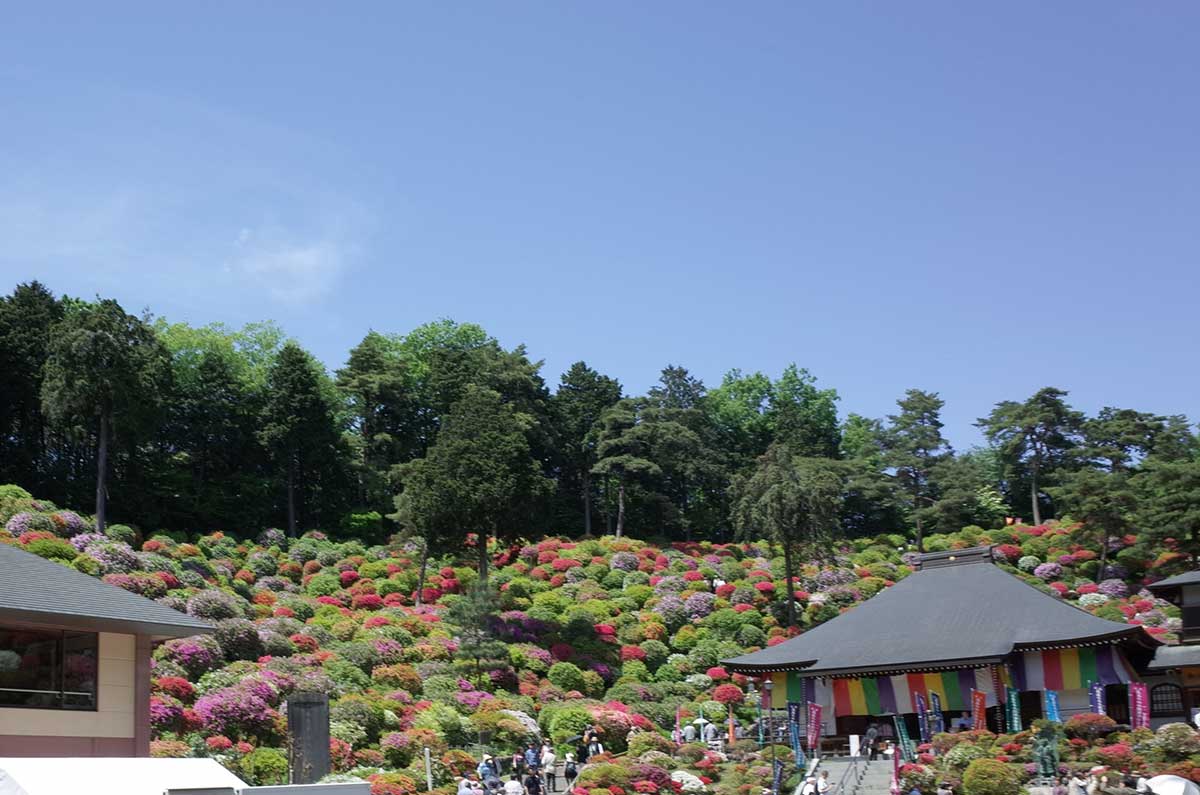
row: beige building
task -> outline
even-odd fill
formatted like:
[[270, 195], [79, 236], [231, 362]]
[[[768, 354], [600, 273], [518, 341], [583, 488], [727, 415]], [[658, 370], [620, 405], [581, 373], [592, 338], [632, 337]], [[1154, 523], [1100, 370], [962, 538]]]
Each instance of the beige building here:
[[82, 573], [4, 544], [0, 544], [0, 757], [34, 756], [53, 757], [115, 756], [148, 756], [150, 735], [149, 714], [151, 649], [154, 642], [212, 631], [207, 623]]

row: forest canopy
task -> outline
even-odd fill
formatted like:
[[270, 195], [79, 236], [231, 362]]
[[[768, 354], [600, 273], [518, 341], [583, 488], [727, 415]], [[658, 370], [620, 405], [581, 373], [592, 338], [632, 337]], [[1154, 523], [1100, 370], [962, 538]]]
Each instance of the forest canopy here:
[[733, 370], [708, 387], [683, 366], [668, 364], [647, 394], [628, 394], [617, 380], [579, 360], [551, 384], [523, 346], [507, 349], [478, 325], [438, 319], [402, 334], [369, 330], [333, 373], [272, 322], [197, 327], [129, 313], [111, 298], [88, 301], [58, 296], [37, 281], [19, 285], [0, 301], [0, 481], [13, 482], [62, 505], [96, 505], [97, 522], [120, 521], [150, 530], [251, 532], [271, 526], [380, 540], [399, 530], [441, 543], [464, 541], [467, 533], [531, 536], [539, 532], [721, 540], [765, 536], [797, 549], [834, 535], [904, 533], [914, 540], [971, 525], [994, 528], [1013, 516], [1037, 522], [1069, 516], [1111, 538], [1134, 528], [1176, 539], [1190, 555], [1200, 551], [1200, 464], [1195, 429], [1186, 417], [1111, 406], [1090, 417], [1070, 406], [1068, 392], [1050, 385], [1027, 397], [1001, 395], [978, 423], [988, 444], [956, 451], [942, 434], [942, 400], [936, 392], [913, 388], [898, 396], [895, 413], [878, 419], [838, 413], [839, 393], [793, 363], [777, 374]]

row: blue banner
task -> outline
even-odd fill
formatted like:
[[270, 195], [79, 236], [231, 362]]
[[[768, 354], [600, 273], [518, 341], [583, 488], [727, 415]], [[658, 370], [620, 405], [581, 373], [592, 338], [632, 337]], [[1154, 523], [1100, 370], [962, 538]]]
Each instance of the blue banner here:
[[784, 770], [784, 766], [783, 762], [776, 760], [774, 766], [773, 787], [772, 789], [773, 795], [777, 795], [780, 794]]
[[801, 716], [805, 707], [804, 703], [788, 701], [787, 706], [787, 715], [790, 740], [797, 768], [802, 770], [806, 765], [806, 759], [802, 748], [801, 733]]
[[1096, 714], [1106, 714], [1106, 707], [1104, 685], [1100, 682], [1088, 682], [1089, 695], [1089, 702], [1092, 712]]
[[927, 743], [930, 741], [929, 732], [929, 718], [925, 700], [922, 694], [918, 692], [914, 694], [915, 698], [919, 736], [921, 743]]
[[1061, 723], [1061, 716], [1057, 691], [1045, 690], [1046, 712], [1047, 719], [1053, 722]]
[[932, 733], [945, 733], [944, 718], [941, 701], [939, 694], [935, 692], [930, 694]]

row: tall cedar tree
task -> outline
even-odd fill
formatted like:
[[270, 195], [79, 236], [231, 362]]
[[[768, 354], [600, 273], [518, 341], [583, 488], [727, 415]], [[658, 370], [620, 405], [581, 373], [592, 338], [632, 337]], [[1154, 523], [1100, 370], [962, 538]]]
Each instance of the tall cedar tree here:
[[109, 446], [116, 434], [136, 439], [154, 429], [159, 419], [162, 402], [172, 382], [169, 355], [146, 322], [125, 312], [115, 300], [106, 299], [93, 303], [73, 303], [52, 331], [42, 390], [43, 411], [66, 434], [83, 440], [94, 436], [96, 447], [96, 527], [103, 532], [107, 517]]
[[789, 626], [796, 626], [795, 596], [795, 578], [797, 563], [803, 553], [826, 547], [836, 534], [845, 494], [848, 468], [844, 463], [830, 459], [794, 456], [785, 444], [772, 446], [757, 462], [754, 469], [739, 477], [734, 483], [733, 521], [740, 537], [746, 539], [766, 537], [779, 544], [783, 550], [787, 588], [786, 617]]
[[596, 460], [596, 438], [592, 432], [604, 411], [621, 399], [621, 386], [617, 380], [600, 374], [582, 361], [573, 364], [562, 377], [559, 388], [552, 398], [550, 404], [561, 453], [566, 465], [565, 477], [578, 483], [584, 522], [584, 534], [590, 536], [592, 532], [592, 513], [593, 491], [591, 470]]
[[1024, 402], [1004, 401], [997, 404], [989, 416], [978, 421], [988, 439], [997, 449], [1006, 468], [1006, 476], [1011, 484], [1023, 474], [1028, 479], [1030, 504], [1035, 526], [1042, 523], [1040, 500], [1045, 481], [1070, 461], [1070, 457], [1078, 443], [1083, 416], [1063, 401], [1068, 393], [1053, 387], [1045, 387]]
[[459, 548], [465, 546], [468, 533], [475, 533], [480, 580], [486, 583], [489, 565], [488, 542], [491, 537], [507, 542], [539, 528], [545, 502], [553, 492], [553, 482], [543, 476], [540, 463], [531, 456], [527, 435], [534, 430], [535, 419], [504, 402], [497, 391], [470, 385], [445, 419], [436, 441], [424, 458], [413, 461], [401, 468], [404, 491], [397, 503], [398, 513], [424, 536], [431, 549], [448, 542]]
[[287, 342], [279, 352], [268, 374], [266, 403], [262, 415], [262, 426], [258, 436], [285, 471], [288, 536], [296, 536], [304, 497], [315, 490], [322, 465], [338, 455], [339, 434], [335, 418], [335, 406], [329, 395], [324, 370], [309, 354], [293, 342]]
[[0, 298], [0, 371], [4, 376], [0, 381], [0, 482], [21, 481], [40, 493], [45, 493], [46, 431], [41, 401], [44, 366], [48, 356], [52, 326], [62, 318], [63, 306], [44, 285], [34, 282], [18, 285], [11, 296]]
[[883, 436], [884, 464], [894, 472], [897, 493], [903, 496], [903, 501], [914, 527], [918, 551], [924, 551], [924, 530], [937, 496], [934, 488], [933, 477], [936, 466], [952, 454], [942, 434], [940, 415], [944, 402], [937, 394], [910, 388], [897, 403], [900, 409], [899, 414], [889, 415], [889, 425]]
[[351, 352], [346, 366], [337, 372], [337, 385], [348, 402], [358, 449], [356, 476], [358, 487], [358, 505], [365, 509], [383, 510], [392, 498], [388, 478], [391, 468], [400, 461], [403, 454], [401, 446], [412, 408], [408, 387], [406, 369], [395, 344], [379, 333], [371, 330]]

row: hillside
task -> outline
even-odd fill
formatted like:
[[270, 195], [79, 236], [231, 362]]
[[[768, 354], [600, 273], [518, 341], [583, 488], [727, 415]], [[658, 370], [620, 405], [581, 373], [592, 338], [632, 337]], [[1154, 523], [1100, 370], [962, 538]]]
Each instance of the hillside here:
[[[607, 751], [627, 754], [616, 764], [589, 765], [579, 789], [590, 795], [661, 791], [675, 777], [676, 789], [747, 793], [767, 780], [771, 770], [752, 741], [724, 765], [695, 745], [673, 762], [668, 737], [678, 713], [685, 722], [702, 715], [722, 721], [730, 704], [744, 725], [756, 714], [744, 701], [743, 680], [720, 669], [718, 660], [786, 639], [782, 553], [766, 544], [676, 543], [661, 547], [637, 540], [608, 537], [574, 540], [553, 537], [490, 551], [492, 596], [477, 591], [476, 550], [431, 556], [419, 604], [420, 549], [408, 543], [373, 546], [312, 532], [293, 540], [274, 528], [243, 540], [220, 532], [189, 539], [113, 525], [98, 535], [88, 518], [37, 500], [12, 485], [0, 487], [1, 540], [216, 623], [216, 635], [167, 642], [155, 654], [153, 710], [154, 754], [214, 756], [251, 781], [275, 782], [283, 770], [281, 702], [295, 689], [326, 691], [332, 697], [334, 759], [338, 772], [373, 778], [373, 793], [411, 793], [424, 788], [420, 748], [434, 749], [436, 784], [449, 788], [453, 776], [474, 769], [479, 746], [505, 757], [538, 731], [563, 746], [591, 722], [601, 727]], [[988, 530], [974, 527], [925, 539], [929, 551], [995, 543], [998, 565], [1098, 616], [1140, 624], [1170, 642], [1180, 625], [1177, 608], [1150, 596], [1141, 585], [1188, 568], [1187, 557], [1171, 549], [1149, 550], [1133, 534], [1111, 540], [1103, 573], [1095, 534], [1079, 524], [1053, 523]], [[908, 575], [915, 550], [899, 535], [848, 540], [801, 565], [795, 595], [802, 630], [828, 619]]]

